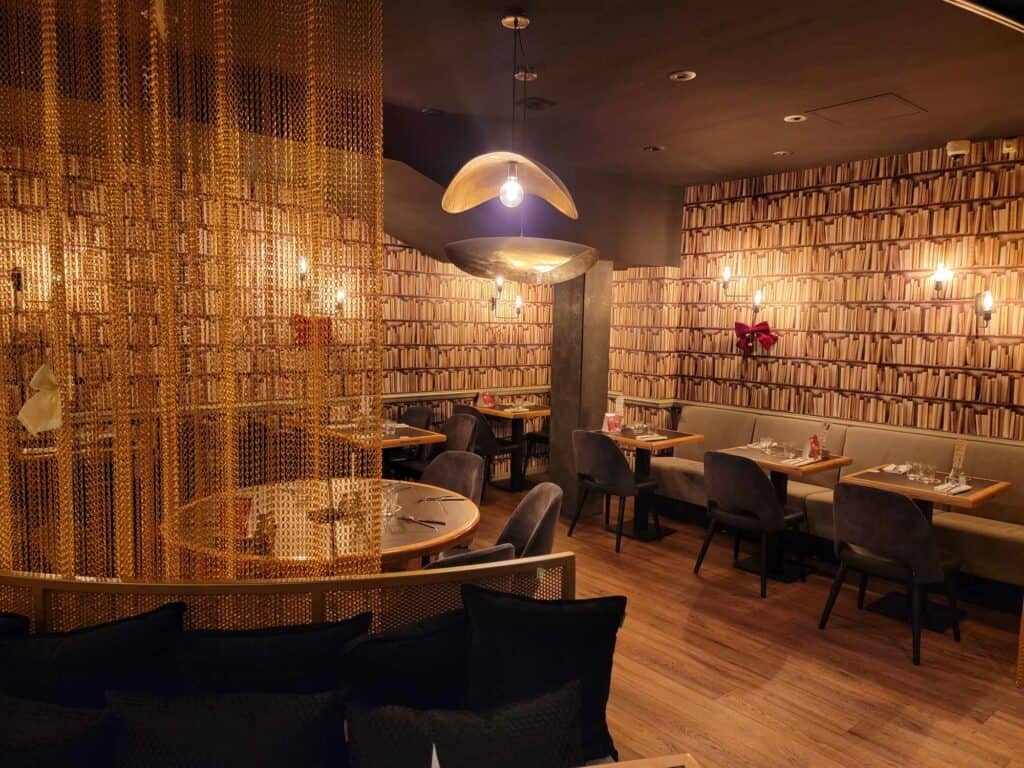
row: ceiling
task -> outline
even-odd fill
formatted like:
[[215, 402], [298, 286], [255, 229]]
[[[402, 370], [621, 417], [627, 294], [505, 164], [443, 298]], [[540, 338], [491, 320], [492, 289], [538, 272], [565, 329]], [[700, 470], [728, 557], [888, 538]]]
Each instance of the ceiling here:
[[[1024, 134], [1024, 35], [937, 0], [721, 0], [679, 2], [536, 0], [524, 6], [533, 23], [524, 34], [526, 59], [541, 75], [528, 92], [555, 102], [549, 109], [528, 112], [528, 141], [522, 148], [558, 172], [571, 168], [628, 176], [647, 182], [683, 184], [755, 175], [944, 145], [947, 140]], [[408, 161], [443, 184], [475, 152], [510, 144], [512, 34], [498, 24], [505, 5], [477, 0], [385, 0], [384, 70], [386, 154]], [[697, 71], [692, 82], [670, 83], [666, 74], [677, 69]], [[787, 124], [782, 117], [796, 112], [810, 115], [805, 123]], [[663, 145], [662, 152], [643, 151], [644, 145]], [[1003, 13], [1016, 3], [1003, 1]]]

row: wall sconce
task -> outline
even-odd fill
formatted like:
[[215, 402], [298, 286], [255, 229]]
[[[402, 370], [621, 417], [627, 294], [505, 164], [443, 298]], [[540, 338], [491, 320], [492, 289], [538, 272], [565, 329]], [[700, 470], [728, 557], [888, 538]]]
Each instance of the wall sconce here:
[[936, 295], [940, 296], [944, 295], [945, 290], [953, 278], [952, 271], [945, 266], [943, 262], [939, 262], [933, 275], [934, 283], [934, 288]]
[[722, 281], [721, 281], [723, 292], [727, 294], [728, 292], [730, 282], [732, 275], [731, 269], [728, 265], [724, 267], [722, 275]]
[[752, 305], [753, 312], [756, 317], [762, 307], [763, 301], [763, 293], [761, 289], [755, 291], [753, 298]]
[[339, 287], [336, 292], [335, 301], [336, 307], [340, 309], [344, 302], [347, 296], [347, 293], [344, 287]]
[[523, 302], [522, 297], [518, 294], [515, 298], [514, 307], [515, 313], [517, 317], [522, 314]]
[[309, 267], [307, 259], [304, 257], [300, 257], [298, 264], [298, 274], [300, 283], [304, 283], [306, 279], [308, 272]]
[[993, 314], [994, 301], [991, 292], [987, 290], [975, 295], [975, 312], [976, 316], [986, 329], [989, 325]]

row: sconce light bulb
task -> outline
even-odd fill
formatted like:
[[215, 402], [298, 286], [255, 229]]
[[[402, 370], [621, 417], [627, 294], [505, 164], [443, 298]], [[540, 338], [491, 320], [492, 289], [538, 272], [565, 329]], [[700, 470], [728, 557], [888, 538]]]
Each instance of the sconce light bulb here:
[[952, 279], [952, 271], [947, 268], [943, 262], [939, 262], [934, 274], [935, 290], [942, 290], [947, 283]]
[[753, 306], [755, 310], [760, 309], [763, 301], [763, 293], [761, 289], [755, 291], [753, 299]]
[[300, 279], [304, 279], [308, 272], [308, 260], [304, 257], [300, 257], [298, 264], [298, 270]]
[[521, 296], [517, 295], [515, 298], [515, 310], [517, 314], [521, 313], [523, 305], [523, 301]]
[[504, 285], [504, 276], [499, 275], [495, 278], [495, 282], [497, 293], [499, 294], [501, 293]]
[[987, 313], [991, 313], [994, 305], [993, 297], [990, 291], [986, 290], [983, 294], [982, 303], [982, 307], [983, 311]]
[[341, 304], [345, 301], [347, 294], [344, 287], [338, 287], [335, 298], [337, 304]]
[[729, 266], [725, 266], [723, 272], [722, 279], [724, 284], [728, 284], [731, 278], [731, 269]]
[[514, 208], [520, 205], [524, 197], [524, 191], [522, 186], [518, 179], [515, 175], [510, 175], [502, 185], [499, 192], [499, 198], [502, 204], [510, 208]]

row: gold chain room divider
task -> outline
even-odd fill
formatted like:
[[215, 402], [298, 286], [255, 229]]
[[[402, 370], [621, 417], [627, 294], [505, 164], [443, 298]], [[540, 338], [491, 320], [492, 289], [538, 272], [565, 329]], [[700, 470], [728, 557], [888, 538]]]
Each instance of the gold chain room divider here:
[[382, 130], [381, 0], [0, 0], [0, 373], [4, 389], [0, 425], [0, 570], [164, 582], [323, 577], [380, 571], [380, 451], [381, 376]]

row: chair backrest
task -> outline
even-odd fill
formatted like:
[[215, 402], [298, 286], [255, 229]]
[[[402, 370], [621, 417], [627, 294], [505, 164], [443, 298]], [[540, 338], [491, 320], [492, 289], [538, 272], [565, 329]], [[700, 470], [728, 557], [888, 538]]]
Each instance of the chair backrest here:
[[437, 559], [424, 566], [424, 570], [431, 569], [438, 569], [497, 562], [515, 559], [515, 550], [512, 544], [498, 544], [490, 547], [467, 551]]
[[474, 417], [461, 413], [455, 413], [447, 419], [441, 427], [441, 431], [446, 437], [446, 442], [442, 444], [435, 444], [430, 456], [436, 456], [448, 451], [470, 451], [474, 449], [477, 427], [477, 421]]
[[920, 508], [909, 498], [900, 494], [841, 482], [835, 489], [833, 511], [836, 554], [849, 547], [894, 561], [910, 568], [920, 583], [933, 583], [942, 581], [943, 577], [933, 530]]
[[400, 418], [401, 422], [412, 427], [422, 429], [429, 429], [433, 416], [432, 409], [424, 406], [412, 406], [405, 409]]
[[782, 530], [784, 526], [784, 508], [778, 500], [774, 486], [763, 470], [749, 458], [710, 450], [704, 455], [705, 485], [708, 501], [708, 513], [713, 515], [719, 510], [727, 515], [752, 516], [759, 520], [762, 529], [770, 531]]
[[500, 447], [490, 422], [486, 417], [471, 406], [456, 404], [453, 409], [453, 413], [469, 415], [476, 420], [477, 426], [473, 450], [485, 456], [493, 456], [499, 452]]
[[438, 486], [465, 496], [479, 506], [483, 489], [484, 475], [484, 460], [478, 455], [465, 451], [446, 450], [431, 460], [422, 473], [419, 481], [425, 484]]
[[537, 485], [520, 501], [497, 539], [498, 544], [510, 543], [515, 547], [515, 557], [527, 557], [548, 554], [552, 551], [556, 526], [561, 509], [563, 492], [556, 484], [545, 482]]
[[572, 438], [575, 466], [578, 475], [614, 489], [617, 495], [634, 495], [636, 491], [635, 480], [625, 457], [614, 441], [605, 434], [583, 430], [574, 430]]

